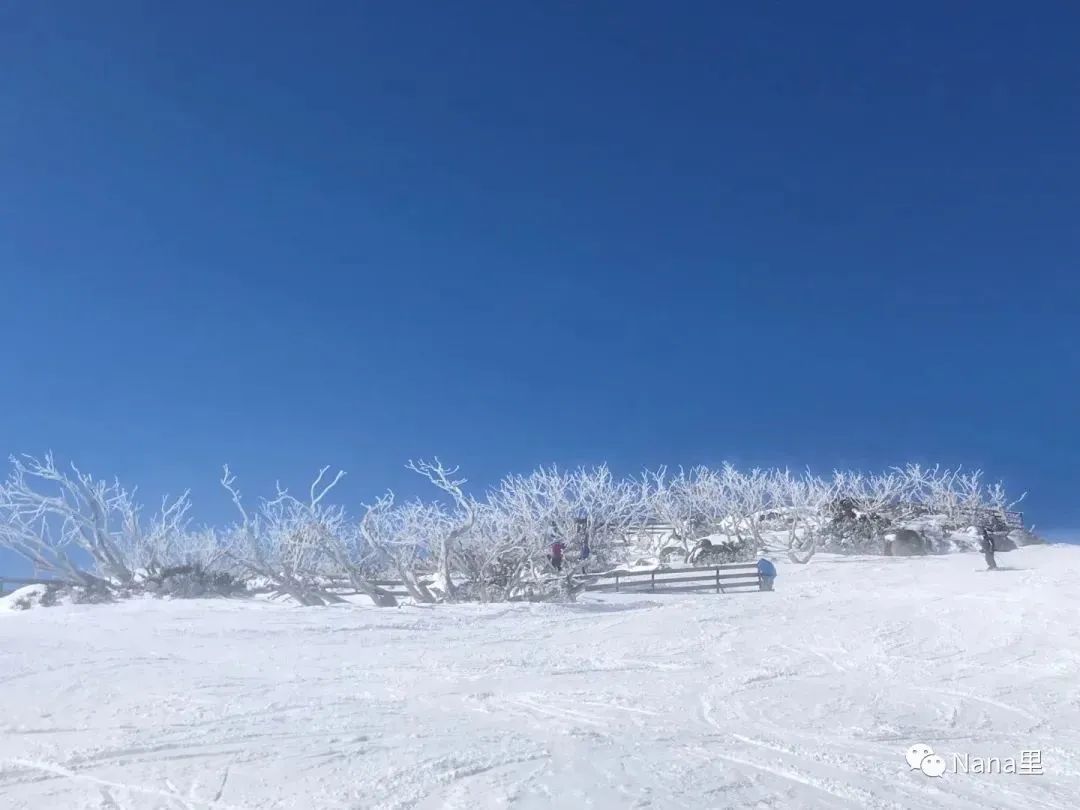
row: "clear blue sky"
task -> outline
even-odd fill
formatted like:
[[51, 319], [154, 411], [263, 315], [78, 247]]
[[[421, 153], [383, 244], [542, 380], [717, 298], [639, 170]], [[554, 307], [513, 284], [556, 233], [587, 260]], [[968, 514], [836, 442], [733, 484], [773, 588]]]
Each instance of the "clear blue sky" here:
[[148, 500], [191, 486], [203, 521], [231, 516], [216, 483], [221, 462], [231, 462], [252, 497], [279, 479], [296, 486], [327, 462], [351, 471], [341, 495], [356, 504], [388, 486], [416, 493], [405, 459], [433, 453], [460, 464], [477, 485], [543, 463], [609, 462], [622, 473], [663, 462], [879, 467], [910, 460], [981, 466], [1029, 495], [1028, 516], [1046, 528], [1080, 527], [1080, 325], [1080, 53], [1076, 4], [910, 3], [886, 12], [875, 3], [391, 2], [26, 2], [0, 10], [0, 270], [3, 280], [0, 447], [5, 453], [53, 450], [93, 471], [139, 484]]

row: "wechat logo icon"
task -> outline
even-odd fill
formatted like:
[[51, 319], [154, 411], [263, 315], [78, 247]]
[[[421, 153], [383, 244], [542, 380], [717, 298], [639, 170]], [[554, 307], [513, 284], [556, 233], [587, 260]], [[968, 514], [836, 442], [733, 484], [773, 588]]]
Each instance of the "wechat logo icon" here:
[[926, 744], [918, 743], [909, 747], [906, 752], [906, 760], [912, 770], [921, 770], [927, 777], [941, 777], [945, 773], [946, 765], [944, 758], [934, 753], [932, 747]]

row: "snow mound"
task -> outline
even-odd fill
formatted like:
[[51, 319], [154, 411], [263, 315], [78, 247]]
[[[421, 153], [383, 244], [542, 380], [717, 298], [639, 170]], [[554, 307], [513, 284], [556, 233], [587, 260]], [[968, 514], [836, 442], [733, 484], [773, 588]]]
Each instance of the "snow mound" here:
[[20, 611], [42, 606], [43, 601], [47, 603], [49, 592], [48, 586], [43, 584], [32, 584], [20, 588], [7, 595], [0, 598], [0, 612]]

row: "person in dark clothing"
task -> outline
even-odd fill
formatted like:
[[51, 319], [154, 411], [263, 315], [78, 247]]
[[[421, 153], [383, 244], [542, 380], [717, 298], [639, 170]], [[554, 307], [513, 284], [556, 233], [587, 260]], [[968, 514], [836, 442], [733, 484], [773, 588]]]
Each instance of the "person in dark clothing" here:
[[549, 558], [552, 565], [557, 571], [561, 571], [563, 560], [563, 553], [566, 546], [560, 541], [556, 541], [550, 546], [551, 551]]
[[775, 567], [771, 561], [763, 556], [757, 561], [757, 568], [760, 584], [760, 589], [764, 591], [773, 591], [773, 584], [777, 574]]
[[984, 528], [981, 533], [981, 549], [987, 564], [987, 570], [996, 570], [997, 568], [994, 556], [995, 552], [995, 544], [992, 534]]

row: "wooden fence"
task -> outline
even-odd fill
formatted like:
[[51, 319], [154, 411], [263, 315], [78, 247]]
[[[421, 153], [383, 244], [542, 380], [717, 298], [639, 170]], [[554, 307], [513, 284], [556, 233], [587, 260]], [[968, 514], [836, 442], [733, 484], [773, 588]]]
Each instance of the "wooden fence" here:
[[642, 571], [632, 571], [616, 570], [597, 575], [584, 589], [591, 592], [621, 592], [629, 593], [652, 592], [672, 593], [713, 592], [719, 594], [760, 590], [760, 580], [755, 563], [733, 563], [706, 567], [691, 567]]
[[[577, 580], [584, 583], [582, 589], [589, 592], [630, 593], [679, 593], [708, 592], [722, 594], [760, 590], [760, 582], [755, 563], [735, 563], [704, 567], [688, 567], [642, 571], [629, 571], [618, 569], [600, 573], [578, 575]], [[0, 576], [0, 597], [15, 588], [27, 585], [60, 583], [57, 579], [15, 578]], [[406, 598], [410, 595], [401, 580], [374, 580], [373, 584], [397, 598]], [[341, 591], [354, 592], [346, 581], [341, 581]]]
[[[707, 592], [721, 594], [760, 590], [761, 582], [754, 563], [735, 563], [703, 567], [666, 568], [646, 571], [629, 571], [618, 569], [600, 573], [575, 575], [575, 581], [582, 584], [582, 590], [589, 592], [610, 593], [682, 593]], [[401, 580], [376, 580], [371, 583], [397, 598], [406, 598], [410, 596]], [[352, 593], [356, 591], [344, 580], [340, 582], [342, 591]], [[553, 582], [561, 578], [554, 574], [550, 577]]]

